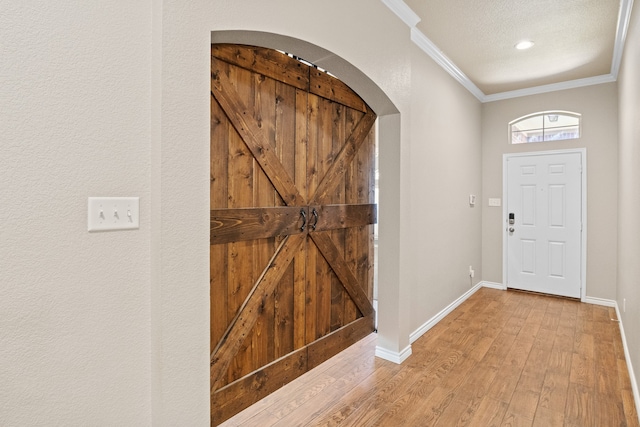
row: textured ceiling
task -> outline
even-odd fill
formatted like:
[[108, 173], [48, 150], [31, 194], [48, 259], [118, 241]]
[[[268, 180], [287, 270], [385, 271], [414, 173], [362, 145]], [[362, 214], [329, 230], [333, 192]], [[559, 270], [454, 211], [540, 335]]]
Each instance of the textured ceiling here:
[[[406, 0], [407, 4], [420, 19], [416, 27], [486, 95], [611, 74], [620, 4], [618, 0]], [[516, 50], [513, 45], [524, 39], [534, 40], [535, 44], [531, 49], [523, 51]]]

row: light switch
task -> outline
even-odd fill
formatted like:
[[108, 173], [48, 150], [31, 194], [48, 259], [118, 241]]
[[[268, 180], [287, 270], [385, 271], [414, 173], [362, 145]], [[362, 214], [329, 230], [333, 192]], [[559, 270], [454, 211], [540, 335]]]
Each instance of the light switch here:
[[488, 206], [493, 207], [500, 207], [501, 205], [501, 199], [499, 198], [489, 198], [488, 201]]
[[88, 197], [88, 231], [122, 230], [139, 228], [139, 197]]

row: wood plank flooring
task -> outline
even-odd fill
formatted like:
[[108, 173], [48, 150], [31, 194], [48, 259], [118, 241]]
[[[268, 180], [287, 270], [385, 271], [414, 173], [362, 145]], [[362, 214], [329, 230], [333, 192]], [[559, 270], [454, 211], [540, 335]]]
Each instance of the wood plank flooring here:
[[222, 426], [431, 426], [556, 426], [579, 427], [639, 426], [617, 321], [615, 309], [542, 295], [482, 288], [413, 344], [413, 354], [401, 366], [374, 357], [376, 338], [373, 334], [227, 421]]

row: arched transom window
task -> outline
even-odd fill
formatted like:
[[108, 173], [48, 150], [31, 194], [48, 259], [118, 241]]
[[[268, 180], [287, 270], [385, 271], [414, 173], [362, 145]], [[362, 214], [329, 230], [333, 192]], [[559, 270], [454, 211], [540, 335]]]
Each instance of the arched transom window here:
[[553, 141], [580, 138], [581, 126], [581, 114], [567, 111], [549, 111], [530, 114], [509, 122], [509, 136], [511, 144], [531, 143], [547, 141]]

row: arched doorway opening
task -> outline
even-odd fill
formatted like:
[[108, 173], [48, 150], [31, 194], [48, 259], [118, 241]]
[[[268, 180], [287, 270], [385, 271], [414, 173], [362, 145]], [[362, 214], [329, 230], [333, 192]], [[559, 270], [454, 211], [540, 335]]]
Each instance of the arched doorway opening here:
[[[346, 61], [321, 48], [302, 41], [277, 35], [253, 32], [238, 31], [212, 32], [212, 43], [227, 43], [256, 45], [290, 52], [330, 71], [350, 86], [381, 116], [379, 126], [381, 180], [382, 188], [380, 199], [380, 246], [380, 258], [385, 261], [378, 275], [380, 305], [379, 328], [379, 348], [391, 352], [397, 351], [399, 312], [398, 302], [399, 298], [399, 190], [400, 115], [394, 105], [379, 87], [370, 79]], [[385, 184], [390, 191], [385, 192]], [[306, 215], [312, 216], [310, 210]]]

